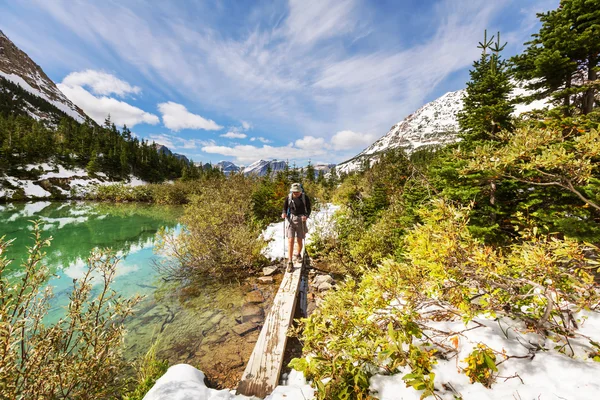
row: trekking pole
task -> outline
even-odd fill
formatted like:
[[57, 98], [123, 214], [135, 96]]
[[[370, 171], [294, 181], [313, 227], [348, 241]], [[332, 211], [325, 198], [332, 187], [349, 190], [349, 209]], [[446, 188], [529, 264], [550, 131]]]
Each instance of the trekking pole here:
[[285, 230], [286, 232], [285, 222], [286, 220], [284, 219], [282, 226], [283, 224], [283, 259], [285, 263], [286, 255], [286, 243]]

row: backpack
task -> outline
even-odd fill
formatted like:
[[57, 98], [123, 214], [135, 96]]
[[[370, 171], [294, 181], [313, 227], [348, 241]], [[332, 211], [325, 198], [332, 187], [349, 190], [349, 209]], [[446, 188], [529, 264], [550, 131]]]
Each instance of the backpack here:
[[[293, 195], [291, 191], [290, 191], [288, 195], [288, 202], [287, 217], [289, 218], [291, 214], [291, 207], [294, 207], [295, 210], [295, 204], [293, 201]], [[302, 190], [301, 199], [303, 203], [305, 210], [308, 211], [306, 203], [306, 197], [304, 188], [302, 184], [300, 184], [300, 186]]]

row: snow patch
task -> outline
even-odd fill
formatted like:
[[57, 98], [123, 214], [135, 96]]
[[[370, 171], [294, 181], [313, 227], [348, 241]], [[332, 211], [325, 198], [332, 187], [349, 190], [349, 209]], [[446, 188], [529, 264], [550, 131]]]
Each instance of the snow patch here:
[[[234, 390], [227, 389], [219, 390], [207, 388], [204, 382], [205, 376], [203, 372], [187, 364], [178, 364], [169, 368], [165, 374], [160, 378], [149, 392], [145, 395], [144, 400], [234, 400], [244, 400], [256, 399], [256, 397], [250, 397], [242, 395], [236, 395]], [[308, 385], [300, 372], [292, 371], [288, 380], [288, 386], [277, 386], [271, 395], [266, 397], [265, 400], [307, 400], [314, 399], [314, 390]]]
[[[10, 74], [0, 71], [0, 76], [2, 76], [8, 80], [20, 86], [27, 91], [45, 100], [76, 120], [81, 123], [85, 121], [84, 117], [80, 114], [72, 107], [69, 105], [70, 101], [59, 91], [55, 94], [64, 101], [58, 101], [50, 99], [46, 94], [28, 84], [23, 78], [15, 74]], [[48, 86], [47, 82], [43, 80], [37, 79], [39, 86]]]

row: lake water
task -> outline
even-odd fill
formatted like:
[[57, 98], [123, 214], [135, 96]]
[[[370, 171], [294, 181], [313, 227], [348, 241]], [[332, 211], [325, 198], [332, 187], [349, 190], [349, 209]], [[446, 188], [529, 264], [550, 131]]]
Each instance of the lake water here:
[[[259, 290], [266, 301], [260, 307], [268, 309], [277, 286], [261, 287], [252, 279], [242, 284], [217, 285], [213, 284], [200, 287], [179, 288], [177, 283], [165, 283], [153, 266], [164, 257], [154, 252], [155, 235], [162, 226], [179, 231], [178, 219], [183, 213], [183, 207], [131, 204], [111, 204], [84, 202], [32, 202], [0, 205], [0, 237], [15, 239], [6, 256], [14, 260], [7, 272], [15, 280], [20, 274], [20, 264], [26, 256], [26, 247], [32, 244], [31, 220], [40, 221], [44, 237], [53, 237], [45, 259], [53, 275], [47, 284], [53, 287], [54, 296], [46, 322], [55, 322], [65, 314], [64, 308], [68, 302], [74, 279], [82, 277], [86, 269], [86, 260], [91, 250], [97, 247], [110, 247], [122, 257], [117, 269], [116, 277], [112, 288], [124, 296], [139, 294], [147, 296], [138, 306], [135, 315], [127, 323], [126, 358], [133, 359], [143, 355], [154, 341], [158, 341], [158, 355], [173, 364], [181, 362], [189, 363], [203, 370], [214, 386], [232, 386], [241, 374], [258, 334], [258, 330], [241, 338], [233, 334], [231, 328], [240, 322], [246, 294], [251, 291]], [[99, 290], [99, 282], [93, 290]]]

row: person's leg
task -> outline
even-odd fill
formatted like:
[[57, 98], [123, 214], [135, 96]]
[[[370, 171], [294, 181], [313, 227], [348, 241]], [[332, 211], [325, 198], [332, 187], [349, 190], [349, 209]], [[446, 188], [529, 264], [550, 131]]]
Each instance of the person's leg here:
[[301, 257], [302, 245], [302, 239], [299, 235], [297, 238], [297, 249], [296, 254], [299, 256], [297, 257]]
[[288, 250], [288, 262], [292, 262], [293, 261], [293, 257], [294, 237], [298, 235], [297, 229], [297, 225], [293, 215], [291, 215], [289, 219], [288, 230], [288, 245], [289, 243]]

